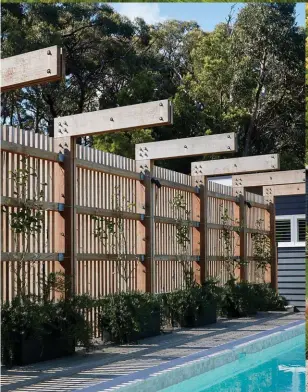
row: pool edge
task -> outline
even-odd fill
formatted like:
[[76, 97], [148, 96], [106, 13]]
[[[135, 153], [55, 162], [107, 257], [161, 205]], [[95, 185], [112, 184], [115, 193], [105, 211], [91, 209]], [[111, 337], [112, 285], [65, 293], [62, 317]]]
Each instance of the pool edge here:
[[304, 333], [305, 320], [297, 320], [282, 326], [277, 327], [223, 344], [210, 349], [206, 349], [190, 355], [172, 360], [165, 363], [124, 376], [118, 377], [108, 382], [97, 384], [81, 390], [84, 392], [110, 392], [114, 391], [127, 392], [155, 392], [169, 387], [175, 384], [197, 376], [208, 371], [235, 361], [241, 353], [254, 353], [291, 339]]

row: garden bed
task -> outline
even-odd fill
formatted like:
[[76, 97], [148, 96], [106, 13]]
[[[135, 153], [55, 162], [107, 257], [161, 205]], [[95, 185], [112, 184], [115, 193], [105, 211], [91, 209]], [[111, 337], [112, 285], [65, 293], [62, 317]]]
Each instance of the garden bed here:
[[197, 313], [190, 314], [186, 314], [186, 315], [183, 320], [180, 324], [181, 327], [188, 328], [194, 328], [201, 327], [206, 325], [213, 324], [217, 322], [217, 308], [216, 303], [212, 302], [214, 303], [209, 303], [202, 307], [201, 307]]
[[[160, 335], [161, 326], [161, 318], [160, 311], [154, 311], [142, 326], [141, 324], [139, 330], [131, 330], [131, 332], [126, 334], [124, 341], [127, 343], [130, 342], [134, 342], [143, 339], [155, 336]], [[103, 342], [113, 342], [118, 340], [110, 333], [106, 330], [102, 330], [102, 338]]]
[[11, 365], [25, 365], [48, 360], [59, 358], [65, 356], [73, 355], [75, 352], [75, 343], [73, 339], [66, 337], [62, 337], [56, 338], [52, 336], [44, 336], [41, 340], [33, 338], [25, 339], [21, 337], [19, 343], [17, 340], [12, 349], [12, 361]]

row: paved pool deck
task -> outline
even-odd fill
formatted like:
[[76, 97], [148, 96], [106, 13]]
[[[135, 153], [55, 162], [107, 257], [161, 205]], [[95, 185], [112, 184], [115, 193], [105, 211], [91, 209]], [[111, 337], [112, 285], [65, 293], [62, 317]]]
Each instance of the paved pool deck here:
[[[189, 329], [178, 329], [168, 333], [141, 341], [135, 345], [103, 345], [96, 341], [95, 348], [88, 353], [78, 349], [74, 356], [11, 369], [1, 368], [1, 392], [16, 391], [32, 392], [42, 391], [46, 392], [57, 391], [71, 392], [106, 382], [106, 390], [109, 389], [110, 383], [114, 385], [125, 376], [144, 370], [209, 349], [257, 334], [298, 321], [302, 321], [306, 318], [304, 313], [269, 312], [258, 315], [254, 317], [237, 319], [221, 319], [215, 324], [201, 328]], [[100, 390], [104, 389], [103, 383]]]

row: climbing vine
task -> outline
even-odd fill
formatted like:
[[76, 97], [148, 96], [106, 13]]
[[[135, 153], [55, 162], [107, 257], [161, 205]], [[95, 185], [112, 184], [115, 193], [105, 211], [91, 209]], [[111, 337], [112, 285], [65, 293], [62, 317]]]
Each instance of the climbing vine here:
[[[230, 278], [231, 279], [235, 279], [235, 270], [242, 264], [240, 260], [234, 256], [236, 247], [239, 243], [239, 236], [241, 228], [240, 220], [234, 219], [229, 215], [228, 207], [227, 209], [222, 203], [220, 206], [220, 215], [222, 227], [222, 230], [220, 230], [220, 237], [219, 237], [222, 242], [223, 252], [223, 262]], [[238, 234], [238, 240], [234, 235], [234, 233]]]
[[116, 262], [115, 264], [119, 279], [119, 284], [121, 289], [128, 289], [130, 278], [134, 275], [136, 267], [133, 261], [138, 259], [137, 255], [133, 256], [133, 260], [129, 257], [130, 249], [129, 250], [128, 236], [129, 232], [126, 226], [126, 219], [124, 215], [125, 212], [133, 212], [135, 204], [128, 200], [125, 196], [121, 195], [121, 191], [119, 186], [115, 186], [111, 201], [112, 207], [113, 217], [106, 217], [90, 216], [95, 223], [94, 236], [99, 239], [103, 247], [106, 251], [106, 254], [111, 249], [116, 258]]
[[179, 251], [177, 259], [182, 267], [184, 277], [185, 287], [189, 287], [193, 285], [194, 279], [193, 267], [190, 258], [190, 245], [191, 241], [190, 236], [190, 229], [192, 222], [190, 218], [191, 212], [187, 207], [187, 203], [184, 198], [184, 195], [180, 194], [176, 194], [170, 202], [171, 207], [173, 210], [176, 217], [176, 241], [178, 245]]
[[[14, 197], [15, 201], [14, 206], [3, 206], [3, 212], [8, 213], [9, 224], [13, 234], [13, 251], [14, 263], [12, 263], [12, 269], [15, 277], [17, 290], [17, 295], [23, 297], [26, 293], [26, 267], [25, 269], [26, 256], [30, 251], [30, 243], [34, 244], [37, 239], [37, 236], [41, 233], [44, 222], [44, 211], [42, 203], [44, 196], [44, 187], [48, 184], [36, 181], [37, 185], [30, 187], [30, 179], [38, 177], [36, 168], [29, 165], [28, 157], [25, 157], [20, 160], [20, 168], [11, 172], [11, 178], [14, 188]], [[32, 261], [32, 266], [35, 259], [35, 255]], [[31, 268], [30, 262], [28, 267]]]
[[262, 233], [262, 228], [264, 220], [262, 219], [258, 219], [255, 224], [257, 232], [251, 234], [253, 250], [253, 256], [256, 263], [256, 270], [260, 271], [261, 277], [264, 281], [266, 271], [268, 267], [271, 263], [271, 254], [272, 256], [270, 238], [263, 231]]

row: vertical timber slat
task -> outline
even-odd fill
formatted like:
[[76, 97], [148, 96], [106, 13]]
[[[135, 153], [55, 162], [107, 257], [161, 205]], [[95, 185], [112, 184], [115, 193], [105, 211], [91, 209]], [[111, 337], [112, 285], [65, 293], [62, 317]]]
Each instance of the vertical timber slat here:
[[241, 264], [240, 269], [240, 277], [241, 281], [247, 281], [248, 279], [248, 266], [246, 265], [247, 261], [247, 230], [246, 232], [247, 222], [246, 206], [245, 199], [245, 193], [243, 190], [243, 193], [239, 195], [240, 217], [240, 260]]
[[278, 289], [278, 283], [277, 272], [278, 266], [277, 251], [276, 234], [275, 209], [275, 205], [274, 203], [270, 203], [270, 209], [269, 207], [270, 215], [270, 240], [272, 253], [271, 272], [271, 287], [276, 290]]
[[63, 168], [64, 170], [64, 194], [65, 206], [63, 214], [65, 222], [65, 249], [63, 266], [65, 271], [65, 274], [70, 284], [69, 292], [66, 293], [68, 296], [76, 292], [76, 276], [75, 272], [76, 256], [76, 242], [77, 238], [76, 227], [76, 138], [72, 137], [65, 137], [56, 139], [56, 147], [64, 156]]
[[209, 275], [208, 266], [208, 225], [208, 179], [204, 176], [202, 180], [203, 183], [200, 187], [200, 278], [202, 284]]
[[145, 281], [145, 290], [148, 292], [154, 292], [155, 282], [155, 267], [154, 263], [155, 247], [155, 224], [154, 222], [155, 206], [154, 185], [151, 180], [154, 168], [154, 162], [150, 160], [137, 161], [137, 170], [145, 176], [143, 181], [145, 189], [145, 217], [144, 221], [145, 229], [145, 239], [146, 243], [145, 248], [145, 260], [144, 262], [146, 274]]
[[208, 180], [206, 176], [193, 176], [192, 185], [198, 187], [199, 191], [200, 207], [200, 224], [199, 228], [200, 234], [200, 259], [199, 263], [200, 269], [200, 281], [202, 284], [209, 275], [208, 256], [208, 225], [207, 227], [208, 219]]

